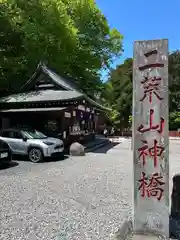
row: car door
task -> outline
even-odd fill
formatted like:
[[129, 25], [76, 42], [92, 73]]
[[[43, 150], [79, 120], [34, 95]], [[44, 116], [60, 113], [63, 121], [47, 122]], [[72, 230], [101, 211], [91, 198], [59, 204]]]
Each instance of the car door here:
[[11, 138], [10, 142], [12, 143], [10, 143], [12, 147], [17, 154], [26, 154], [27, 152], [28, 145], [27, 141], [25, 141], [23, 140], [23, 136], [21, 132], [22, 131], [14, 130], [13, 129]]
[[7, 142], [11, 149], [13, 153], [18, 154], [23, 154], [24, 150], [23, 152], [23, 145], [25, 145], [25, 144], [23, 140], [22, 135], [20, 131], [12, 130], [6, 130], [2, 132], [1, 133], [2, 139], [6, 142]]

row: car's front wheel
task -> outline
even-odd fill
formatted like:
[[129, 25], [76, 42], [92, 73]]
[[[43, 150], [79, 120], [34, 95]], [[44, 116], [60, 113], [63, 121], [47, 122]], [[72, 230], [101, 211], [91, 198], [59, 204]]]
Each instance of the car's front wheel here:
[[37, 163], [42, 161], [43, 159], [43, 154], [41, 150], [42, 149], [36, 148], [31, 148], [28, 153], [29, 160], [34, 163]]

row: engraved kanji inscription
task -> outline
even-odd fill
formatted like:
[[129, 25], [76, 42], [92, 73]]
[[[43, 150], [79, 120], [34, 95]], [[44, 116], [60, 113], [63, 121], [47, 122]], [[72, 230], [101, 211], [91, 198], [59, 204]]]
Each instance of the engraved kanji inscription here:
[[143, 171], [142, 174], [140, 181], [139, 179], [139, 185], [140, 183], [139, 190], [142, 198], [143, 197], [153, 197], [157, 198], [158, 201], [160, 201], [163, 195], [164, 189], [163, 190], [163, 185], [165, 185], [165, 181], [164, 183], [163, 178], [159, 173], [153, 173], [152, 176], [148, 177], [146, 175]]
[[147, 141], [142, 141], [143, 145], [142, 147], [138, 148], [139, 154], [140, 152], [139, 157], [139, 159], [142, 160], [143, 166], [146, 164], [146, 157], [150, 157], [153, 158], [154, 166], [155, 167], [157, 167], [158, 159], [158, 157], [161, 157], [163, 152], [165, 148], [159, 144], [158, 145], [158, 141], [155, 139], [154, 138], [153, 145], [154, 146], [149, 147]]
[[[145, 65], [139, 67], [139, 70], [142, 71], [147, 69], [160, 67], [164, 67], [164, 64], [159, 62], [155, 62], [157, 63], [149, 63]], [[157, 55], [158, 53], [158, 52], [156, 49], [154, 50], [149, 51], [143, 55], [147, 58], [152, 55]]]
[[149, 101], [149, 103], [152, 103], [152, 95], [156, 96], [155, 97], [161, 101], [162, 100], [164, 99], [160, 96], [159, 91], [159, 87], [161, 79], [162, 81], [161, 77], [149, 77], [148, 75], [146, 76], [145, 76], [143, 80], [142, 79], [141, 84], [143, 84], [144, 94], [142, 98], [141, 97], [140, 101], [144, 101], [144, 99], [148, 97]]
[[150, 109], [149, 124], [149, 125], [150, 126], [146, 127], [142, 124], [138, 127], [137, 131], [141, 132], [139, 133], [144, 133], [149, 131], [152, 130], [158, 130], [156, 131], [160, 134], [162, 133], [164, 129], [164, 125], [165, 121], [164, 118], [161, 117], [160, 119], [160, 123], [158, 124], [153, 124], [154, 112], [154, 110], [152, 109]]

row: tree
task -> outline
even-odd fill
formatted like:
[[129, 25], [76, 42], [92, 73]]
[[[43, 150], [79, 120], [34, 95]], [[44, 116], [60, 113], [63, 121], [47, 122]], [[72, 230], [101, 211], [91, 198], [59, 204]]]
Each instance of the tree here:
[[11, 20], [10, 14], [8, 11], [8, 5], [6, 4], [1, 4], [0, 7], [0, 85], [1, 83], [0, 87], [1, 97], [3, 92], [5, 93], [7, 88], [11, 91], [13, 87], [13, 82], [16, 76], [18, 77], [19, 72], [18, 71], [18, 66], [21, 66], [25, 60], [23, 55], [25, 51], [22, 40], [23, 38], [23, 34], [14, 27]]
[[175, 112], [170, 112], [169, 117], [169, 126], [170, 130], [178, 130], [176, 129], [180, 128], [180, 112], [174, 111]]
[[[40, 60], [47, 62], [50, 67], [55, 69], [59, 74], [73, 78], [85, 92], [92, 95], [96, 92], [102, 89], [102, 84], [100, 80], [100, 70], [104, 67], [109, 67], [114, 58], [120, 56], [122, 49], [122, 35], [115, 29], [110, 29], [107, 21], [104, 16], [98, 8], [93, 0], [82, 1], [80, 0], [75, 1], [59, 0], [31, 0], [27, 1], [19, 0], [5, 0], [0, 4], [2, 17], [0, 20], [1, 27], [6, 20], [9, 24], [9, 30], [1, 29], [4, 35], [4, 39], [10, 40], [9, 32], [15, 33], [19, 35], [18, 45], [19, 52], [12, 64], [12, 56], [6, 57], [3, 65], [1, 68], [2, 72], [0, 81], [5, 83], [6, 88], [9, 88], [9, 82], [12, 86], [10, 91], [18, 91], [19, 87], [31, 76]], [[7, 73], [5, 77], [4, 72]], [[4, 58], [4, 55], [0, 57]]]
[[121, 127], [129, 127], [129, 116], [131, 115], [132, 107], [132, 60], [131, 58], [124, 60], [124, 63], [119, 66], [111, 71], [108, 83], [112, 85], [111, 91], [111, 95], [110, 92], [108, 95], [110, 96], [110, 100], [107, 101], [112, 103], [112, 107], [116, 113], [115, 115], [113, 111], [112, 110], [112, 115], [117, 116], [113, 118], [114, 122], [114, 123], [118, 123]]
[[170, 112], [179, 111], [180, 111], [180, 51], [176, 51], [170, 54], [169, 55], [169, 98]]
[[[116, 110], [120, 115], [116, 114], [121, 121], [121, 126], [127, 127], [128, 123], [130, 127], [132, 117], [129, 118], [132, 114], [132, 90], [133, 92], [132, 85], [132, 59], [126, 59], [124, 63], [119, 66], [115, 69], [111, 71], [110, 77], [107, 84], [111, 84], [111, 95], [110, 92], [107, 96], [107, 101], [112, 104], [114, 110]], [[169, 128], [173, 130], [180, 128], [180, 51], [176, 51], [169, 54], [169, 113], [170, 111], [169, 118]], [[113, 116], [113, 110], [111, 114]]]

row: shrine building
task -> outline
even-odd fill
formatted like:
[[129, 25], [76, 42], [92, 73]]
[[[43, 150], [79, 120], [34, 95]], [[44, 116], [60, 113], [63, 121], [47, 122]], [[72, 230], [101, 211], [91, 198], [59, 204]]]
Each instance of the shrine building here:
[[0, 128], [19, 127], [30, 127], [38, 130], [52, 137], [59, 137], [64, 140], [65, 144], [69, 144], [76, 139], [78, 140], [87, 141], [93, 138], [97, 128], [98, 118], [103, 115], [109, 110], [85, 94], [70, 79], [61, 77], [51, 70], [44, 64], [39, 64], [34, 74], [22, 87], [19, 93], [7, 96], [0, 99]]

